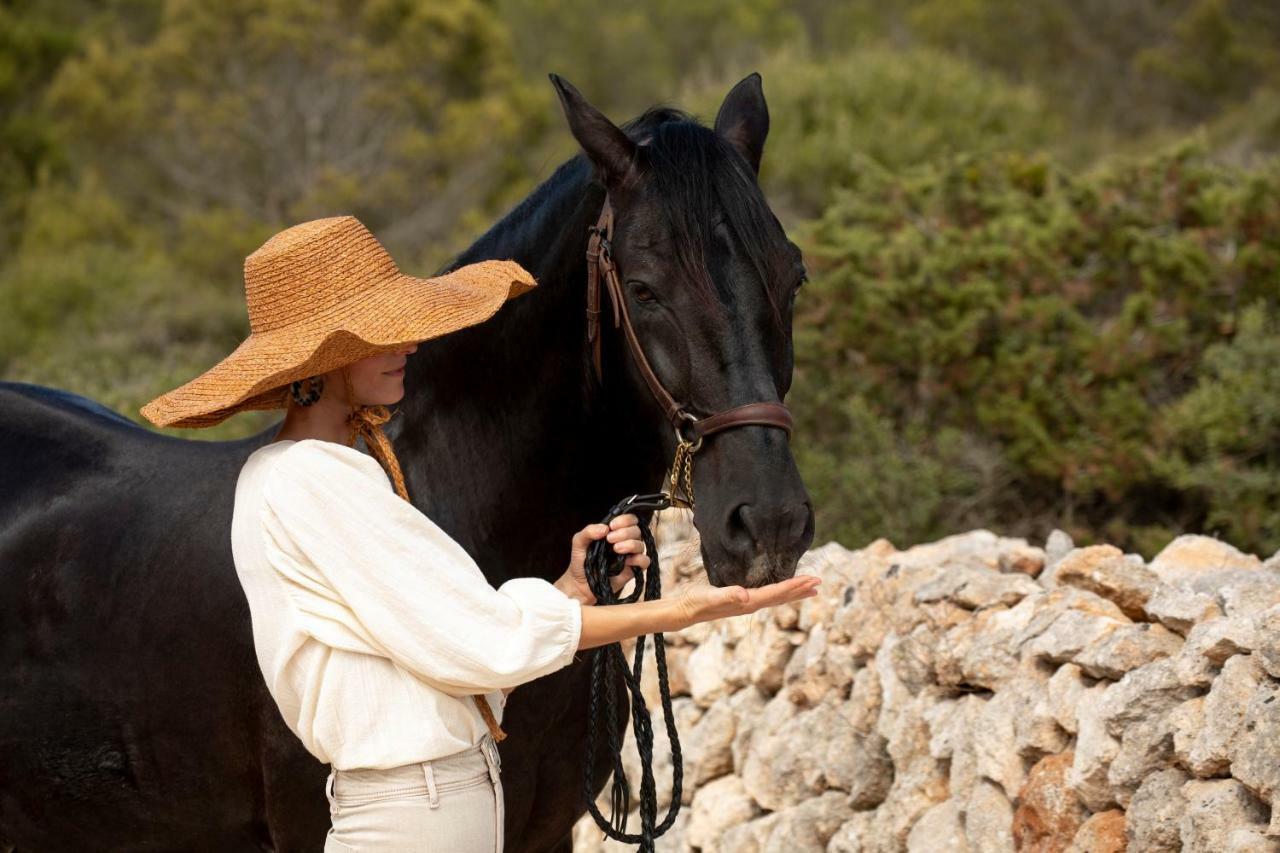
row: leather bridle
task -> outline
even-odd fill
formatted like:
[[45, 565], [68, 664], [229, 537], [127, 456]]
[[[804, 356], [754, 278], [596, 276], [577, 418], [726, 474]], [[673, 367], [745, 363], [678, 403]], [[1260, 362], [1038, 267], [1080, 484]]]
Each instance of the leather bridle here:
[[[700, 448], [704, 438], [729, 428], [748, 425], [770, 426], [785, 430], [789, 440], [794, 421], [787, 406], [775, 401], [762, 401], [746, 403], [700, 418], [692, 414], [685, 403], [676, 400], [667, 390], [649, 364], [633, 327], [611, 250], [614, 220], [612, 207], [607, 193], [597, 223], [588, 228], [591, 235], [586, 252], [588, 269], [587, 286], [587, 336], [597, 380], [602, 382], [600, 318], [600, 280], [602, 276], [610, 292], [615, 328], [622, 327], [638, 369], [675, 431], [680, 448], [691, 454]], [[678, 448], [676, 463], [672, 467], [673, 486], [681, 455]], [[694, 437], [688, 439], [682, 429], [687, 423]], [[688, 505], [693, 505], [690, 493]]]

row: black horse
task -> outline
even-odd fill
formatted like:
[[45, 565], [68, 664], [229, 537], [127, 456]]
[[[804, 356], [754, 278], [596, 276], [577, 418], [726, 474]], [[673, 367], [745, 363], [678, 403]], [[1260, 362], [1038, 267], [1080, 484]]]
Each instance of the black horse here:
[[[229, 536], [235, 479], [247, 455], [271, 440], [276, 428], [237, 442], [199, 442], [156, 435], [82, 397], [32, 385], [0, 383], [0, 841], [22, 851], [320, 850], [329, 819], [321, 786], [326, 772], [284, 726], [256, 666], [247, 607], [233, 567]], [[701, 416], [745, 402], [783, 399], [792, 377], [791, 305], [804, 273], [800, 254], [768, 207], [755, 181], [769, 121], [758, 74], [730, 90], [711, 129], [675, 108], [651, 108], [620, 130], [561, 78], [551, 76], [582, 153], [568, 161], [446, 269], [489, 258], [514, 258], [541, 283], [485, 323], [424, 344], [408, 363], [407, 394], [389, 427], [415, 503], [472, 553], [494, 585], [516, 576], [556, 577], [565, 569], [570, 535], [624, 495], [658, 489], [676, 438], [632, 362], [623, 337], [604, 323], [603, 383], [596, 381], [585, 339], [585, 243], [608, 190], [618, 220], [613, 247], [636, 329], [650, 362], [668, 388]], [[695, 521], [710, 582], [756, 586], [790, 576], [813, 535], [813, 514], [783, 431], [753, 424], [709, 436], [694, 462]], [[585, 812], [580, 777], [590, 651], [567, 668], [515, 689], [505, 709], [502, 754], [509, 851], [569, 851], [571, 824]], [[601, 788], [607, 769], [603, 755], [594, 780]]]

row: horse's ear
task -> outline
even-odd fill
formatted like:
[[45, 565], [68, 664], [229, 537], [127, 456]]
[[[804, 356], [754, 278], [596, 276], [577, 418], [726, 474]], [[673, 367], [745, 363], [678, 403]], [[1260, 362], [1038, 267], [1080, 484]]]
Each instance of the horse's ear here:
[[758, 176], [763, 149], [769, 126], [768, 108], [762, 91], [761, 74], [754, 72], [734, 86], [726, 96], [718, 112], [714, 126], [715, 132], [725, 138], [743, 157]]
[[573, 135], [591, 161], [596, 165], [599, 175], [606, 187], [611, 188], [627, 182], [634, 175], [636, 146], [625, 133], [586, 100], [576, 87], [555, 73], [550, 73], [549, 77], [556, 90]]

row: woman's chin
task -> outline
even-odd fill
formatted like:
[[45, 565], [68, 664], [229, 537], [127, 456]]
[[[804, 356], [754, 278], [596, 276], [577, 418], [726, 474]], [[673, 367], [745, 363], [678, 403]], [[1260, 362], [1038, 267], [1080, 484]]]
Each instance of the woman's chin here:
[[384, 392], [379, 395], [380, 403], [384, 405], [391, 405], [399, 402], [404, 398], [405, 391], [402, 378], [398, 378], [390, 382]]

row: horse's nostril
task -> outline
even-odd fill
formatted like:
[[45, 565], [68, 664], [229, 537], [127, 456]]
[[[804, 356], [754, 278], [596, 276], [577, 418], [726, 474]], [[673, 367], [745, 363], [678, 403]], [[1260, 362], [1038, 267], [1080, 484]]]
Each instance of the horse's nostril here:
[[726, 535], [730, 545], [736, 550], [741, 550], [745, 553], [753, 547], [755, 539], [747, 515], [748, 511], [748, 504], [742, 503], [733, 507], [729, 512], [726, 525]]
[[733, 507], [728, 516], [726, 526], [727, 546], [749, 558], [761, 552], [783, 552], [790, 549], [807, 547], [812, 538], [814, 518], [811, 506], [807, 500], [772, 510], [748, 503], [742, 503]]

